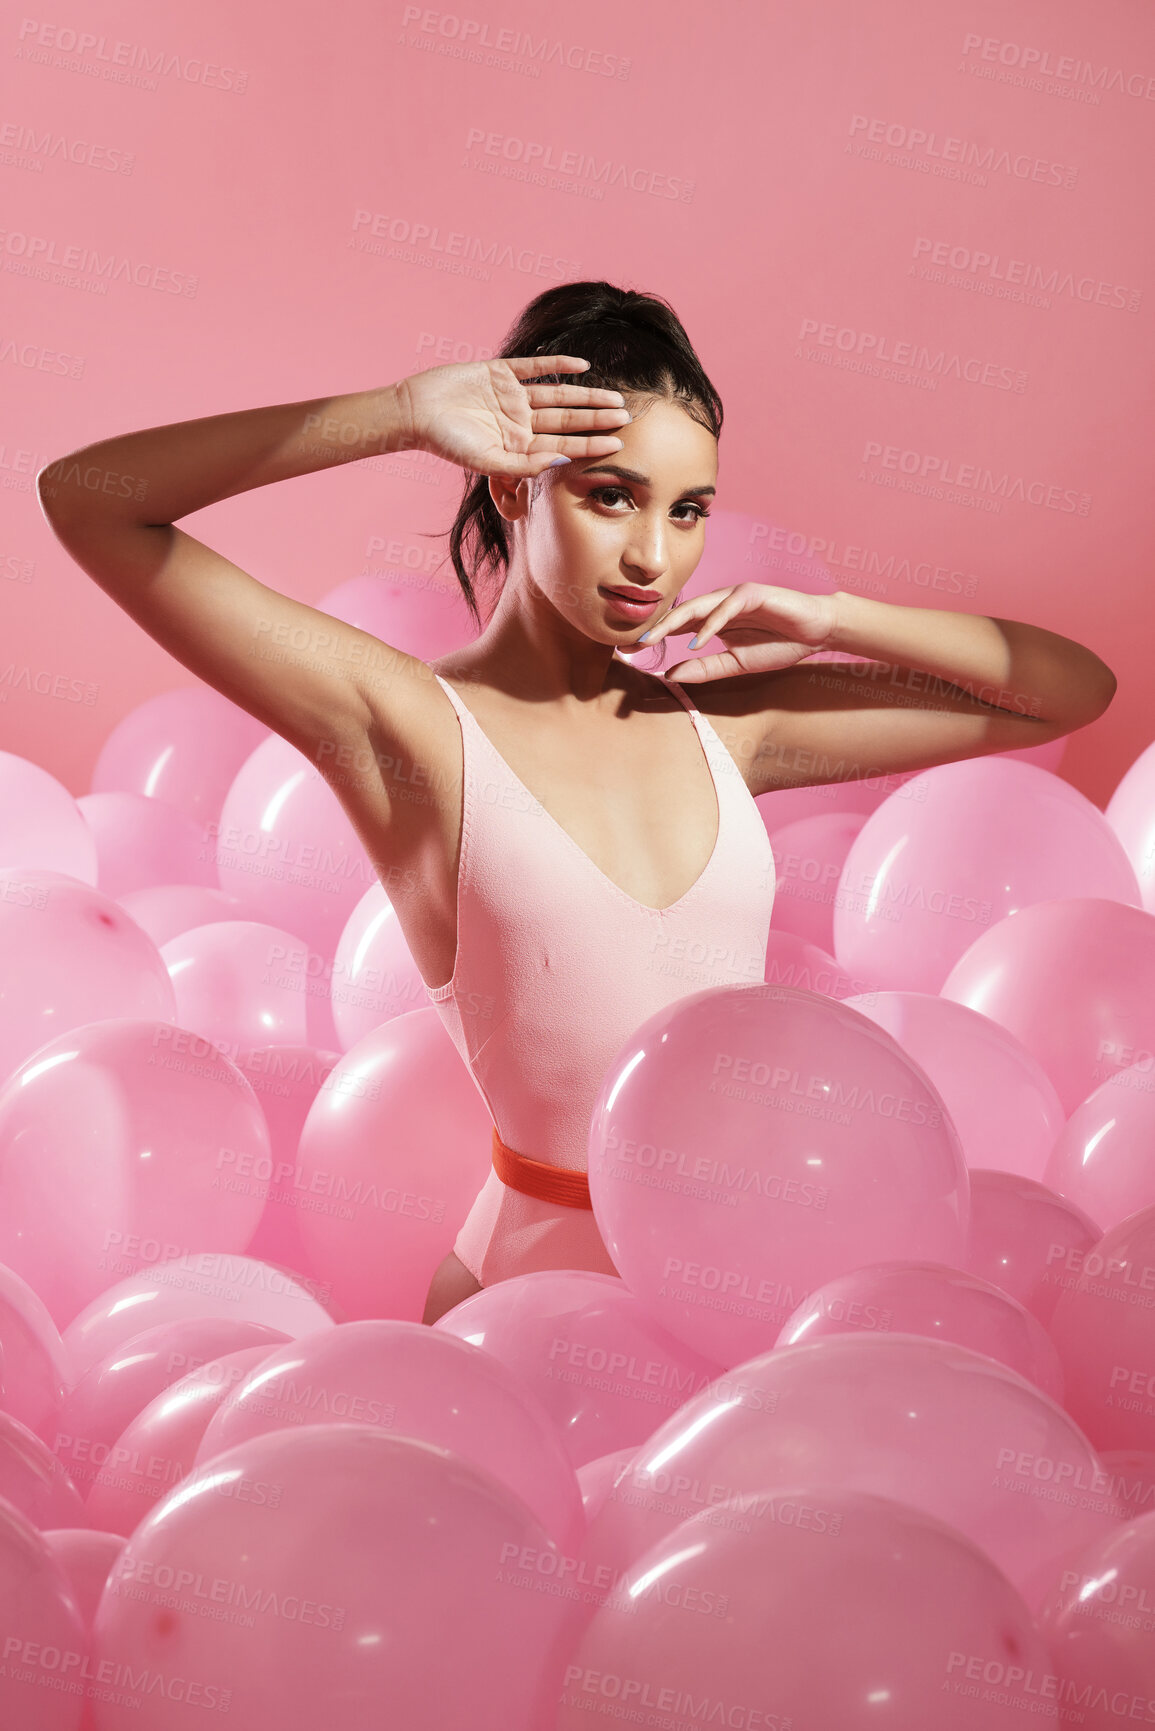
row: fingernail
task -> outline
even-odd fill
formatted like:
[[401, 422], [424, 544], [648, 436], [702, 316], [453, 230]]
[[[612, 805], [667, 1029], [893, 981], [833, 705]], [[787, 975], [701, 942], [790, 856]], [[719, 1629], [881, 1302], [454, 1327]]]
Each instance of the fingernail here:
[[652, 632], [648, 630], [639, 636], [638, 642], [644, 642], [651, 636]]
[[546, 466], [555, 466], [567, 464], [571, 462], [570, 458], [563, 455], [558, 455]]
[[696, 633], [691, 639], [688, 646], [691, 649], [696, 649], [699, 645], [699, 637]]

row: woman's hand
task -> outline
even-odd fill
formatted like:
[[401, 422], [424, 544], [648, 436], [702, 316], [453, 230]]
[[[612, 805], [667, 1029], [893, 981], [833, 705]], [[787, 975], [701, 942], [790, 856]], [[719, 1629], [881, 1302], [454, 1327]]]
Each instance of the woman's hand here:
[[555, 355], [491, 360], [434, 367], [402, 379], [395, 389], [405, 440], [403, 448], [424, 450], [478, 474], [534, 478], [560, 456], [569, 459], [607, 455], [621, 448], [622, 440], [610, 434], [575, 433], [570, 429], [615, 428], [631, 421], [620, 391], [566, 384], [527, 384], [522, 381], [543, 375], [586, 371], [589, 362], [573, 356]]
[[736, 586], [712, 591], [677, 605], [637, 641], [649, 644], [695, 629], [694, 643], [717, 635], [726, 646], [723, 652], [682, 661], [669, 670], [665, 677], [689, 683], [736, 675], [785, 669], [819, 650], [830, 649], [836, 622], [836, 594], [812, 595], [781, 587], [745, 582]]

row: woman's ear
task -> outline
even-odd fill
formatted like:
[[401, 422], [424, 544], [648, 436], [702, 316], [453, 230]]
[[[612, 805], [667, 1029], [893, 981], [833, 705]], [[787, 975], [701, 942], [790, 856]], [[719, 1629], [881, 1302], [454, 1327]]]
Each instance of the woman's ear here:
[[488, 478], [489, 492], [495, 506], [502, 518], [512, 523], [527, 515], [530, 499], [531, 479], [491, 474]]

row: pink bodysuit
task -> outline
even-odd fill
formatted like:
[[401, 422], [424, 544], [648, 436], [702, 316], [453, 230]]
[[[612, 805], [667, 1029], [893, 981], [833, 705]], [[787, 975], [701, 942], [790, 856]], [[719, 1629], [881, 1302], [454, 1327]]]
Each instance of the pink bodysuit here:
[[[660, 681], [688, 710], [712, 773], [718, 808], [718, 831], [713, 853], [699, 878], [675, 904], [659, 910], [637, 901], [607, 877], [518, 779], [449, 682], [435, 674], [458, 714], [463, 742], [463, 812], [457, 895], [457, 945], [453, 977], [429, 994], [489, 1109], [502, 1142], [535, 1160], [585, 1172], [590, 1119], [605, 1072], [632, 1032], [654, 1013], [681, 997], [711, 986], [762, 982], [775, 883], [774, 861], [764, 822], [735, 761], [706, 717], [676, 681]], [[483, 1287], [520, 1273], [562, 1267], [617, 1274], [590, 1210], [545, 1202], [505, 1186], [492, 1169], [453, 1247], [460, 1259]]]

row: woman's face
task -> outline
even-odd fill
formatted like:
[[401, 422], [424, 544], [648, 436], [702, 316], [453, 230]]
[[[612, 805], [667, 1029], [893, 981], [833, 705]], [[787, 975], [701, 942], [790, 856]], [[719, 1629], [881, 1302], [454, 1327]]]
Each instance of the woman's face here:
[[[694, 570], [704, 549], [704, 520], [716, 485], [718, 450], [714, 435], [679, 406], [663, 397], [636, 402], [626, 399], [635, 419], [614, 432], [622, 441], [621, 449], [605, 457], [573, 460], [517, 490], [525, 505], [512, 522], [515, 558], [510, 569], [548, 600], [562, 617], [591, 639], [606, 644], [630, 644], [665, 615]], [[644, 592], [645, 602], [631, 607], [607, 592], [625, 588]]]

